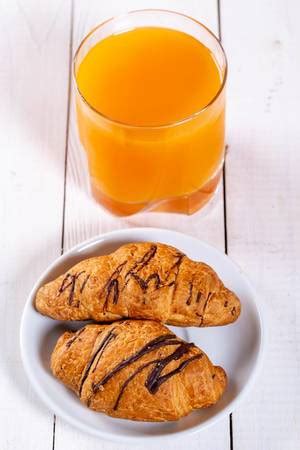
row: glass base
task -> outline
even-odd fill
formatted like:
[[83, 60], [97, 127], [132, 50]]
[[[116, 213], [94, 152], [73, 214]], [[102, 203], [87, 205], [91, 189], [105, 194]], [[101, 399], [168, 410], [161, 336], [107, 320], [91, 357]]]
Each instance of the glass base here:
[[216, 190], [222, 174], [222, 169], [220, 169], [216, 175], [197, 191], [187, 195], [145, 203], [126, 203], [117, 201], [105, 195], [99, 188], [95, 182], [91, 181], [91, 186], [92, 194], [96, 201], [106, 208], [109, 211], [115, 215], [120, 216], [127, 216], [144, 211], [167, 212], [180, 213], [188, 215], [191, 215], [205, 206], [213, 196]]

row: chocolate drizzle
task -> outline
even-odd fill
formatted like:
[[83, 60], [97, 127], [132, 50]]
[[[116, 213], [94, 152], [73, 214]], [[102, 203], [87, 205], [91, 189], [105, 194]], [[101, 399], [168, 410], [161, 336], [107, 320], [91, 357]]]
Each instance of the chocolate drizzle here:
[[210, 292], [209, 293], [207, 297], [203, 306], [203, 308], [202, 315], [204, 316], [208, 303], [213, 294], [214, 293]]
[[157, 359], [148, 362], [140, 366], [136, 371], [132, 373], [130, 377], [127, 378], [121, 387], [117, 399], [113, 408], [115, 410], [117, 409], [122, 396], [128, 384], [143, 370], [147, 367], [155, 363], [158, 363], [159, 359]]
[[146, 292], [148, 288], [151, 281], [154, 280], [155, 280], [155, 288], [158, 289], [161, 287], [161, 280], [157, 272], [152, 274], [145, 280], [138, 276], [137, 274], [133, 273], [132, 276], [137, 282], [141, 288], [143, 292]]
[[[202, 358], [203, 354], [201, 353], [193, 356], [180, 363], [178, 367], [163, 375], [162, 373], [166, 366], [173, 361], [179, 360], [184, 355], [189, 352], [190, 348], [194, 347], [194, 343], [187, 343], [180, 340], [173, 334], [165, 334], [157, 337], [148, 343], [133, 355], [120, 362], [118, 365], [102, 378], [102, 380], [97, 383], [92, 385], [92, 389], [94, 394], [98, 392], [110, 379], [124, 368], [135, 362], [143, 356], [151, 352], [156, 349], [169, 345], [178, 345], [178, 347], [169, 355], [163, 358], [158, 358], [143, 364], [134, 371], [125, 381], [122, 385], [114, 406], [115, 411], [117, 409], [121, 398], [127, 386], [138, 374], [151, 365], [154, 365], [145, 382], [145, 386], [151, 394], [155, 394], [158, 390], [160, 386], [170, 378], [183, 370], [192, 361]], [[91, 402], [91, 396], [88, 401]]]
[[[125, 282], [123, 286], [122, 291], [126, 288], [130, 280], [133, 279], [139, 286], [144, 293], [146, 293], [151, 283], [154, 279], [154, 286], [155, 290], [157, 290], [166, 287], [171, 287], [175, 285], [180, 265], [184, 256], [181, 252], [176, 253], [176, 261], [170, 268], [167, 272], [164, 282], [157, 272], [152, 273], [146, 278], [141, 277], [139, 274], [142, 269], [146, 267], [156, 254], [157, 250], [157, 245], [153, 244], [147, 252], [135, 263], [131, 269], [129, 269], [125, 276]], [[168, 282], [171, 272], [176, 269], [175, 280]]]
[[176, 270], [175, 274], [175, 278], [172, 283], [174, 284], [174, 288], [172, 293], [171, 304], [173, 303], [175, 296], [175, 295], [177, 288], [177, 280], [179, 273], [181, 264], [185, 256], [183, 253], [179, 252], [176, 254], [176, 258], [177, 258], [175, 262], [171, 267], [168, 272], [167, 277], [167, 281], [171, 273], [174, 269]]
[[107, 302], [110, 296], [111, 291], [113, 291], [113, 304], [116, 304], [118, 300], [119, 294], [119, 283], [117, 279], [114, 279], [110, 281], [107, 287], [107, 298], [106, 296]]
[[[189, 364], [193, 361], [199, 359], [201, 359], [203, 355], [201, 352], [200, 354], [194, 355], [180, 363], [178, 367], [169, 372], [164, 375], [160, 376], [154, 380], [150, 389], [148, 387], [148, 389], [151, 394], [155, 394], [161, 385], [173, 376], [179, 373]], [[151, 375], [153, 373], [150, 373], [150, 377]], [[190, 344], [188, 345], [192, 345], [194, 344]], [[161, 363], [156, 363], [159, 364]]]
[[103, 354], [104, 351], [109, 344], [109, 343], [115, 339], [116, 335], [114, 332], [115, 328], [113, 328], [105, 337], [101, 342], [99, 346], [90, 359], [87, 364], [83, 373], [80, 384], [79, 389], [79, 396], [81, 396], [82, 389], [84, 384], [88, 376], [92, 366], [96, 359], [97, 357], [96, 366], [98, 365], [100, 359]]
[[193, 284], [191, 281], [189, 284], [189, 294], [187, 300], [186, 299], [186, 304], [189, 306], [191, 304], [192, 298], [193, 288]]
[[155, 255], [157, 251], [157, 246], [153, 244], [150, 248], [139, 260], [134, 263], [133, 267], [129, 269], [125, 276], [125, 281], [122, 291], [126, 288], [130, 280], [130, 279], [134, 279], [139, 285], [143, 292], [147, 291], [149, 284], [152, 279], [156, 279], [156, 288], [157, 290], [160, 286], [161, 281], [158, 274], [152, 274], [145, 280], [137, 274], [142, 270], [142, 269], [148, 265], [151, 260]]
[[80, 288], [80, 293], [82, 294], [85, 287], [90, 277], [90, 274], [88, 274], [85, 279]]
[[105, 341], [101, 346], [101, 348], [99, 352], [98, 350], [97, 356], [94, 360], [95, 363], [93, 368], [92, 373], [94, 373], [97, 368], [99, 361], [105, 349], [112, 340], [114, 340], [117, 335], [114, 333], [112, 332], [116, 329], [114, 328], [109, 334], [105, 340]]
[[178, 339], [175, 335], [171, 334], [166, 334], [159, 336], [149, 342], [137, 352], [129, 357], [123, 360], [108, 373], [97, 383], [93, 384], [93, 392], [95, 393], [99, 390], [101, 386], [103, 386], [116, 374], [124, 368], [140, 359], [140, 358], [158, 348], [169, 345], [175, 345], [182, 344], [182, 341]]
[[147, 266], [150, 261], [155, 255], [157, 251], [157, 246], [153, 244], [148, 251], [144, 254], [142, 258], [137, 261], [133, 266], [127, 273], [125, 277], [126, 278], [131, 275], [136, 274], [142, 270], [145, 266]]
[[65, 348], [70, 348], [74, 341], [76, 341], [78, 337], [82, 334], [83, 331], [85, 331], [85, 327], [81, 329], [73, 336], [67, 341], [65, 345], [67, 347]]
[[126, 388], [131, 381], [140, 373], [146, 368], [154, 364], [155, 366], [149, 374], [145, 382], [145, 386], [151, 394], [155, 394], [161, 385], [173, 376], [181, 372], [188, 364], [197, 359], [201, 359], [203, 355], [202, 353], [193, 356], [185, 360], [176, 368], [169, 372], [164, 375], [160, 375], [162, 371], [171, 361], [180, 359], [181, 356], [188, 351], [193, 344], [182, 343], [182, 345], [175, 350], [172, 354], [165, 358], [161, 359], [156, 359], [148, 362], [140, 366], [122, 385], [113, 409], [116, 410], [118, 407], [122, 396]]
[[177, 373], [178, 368], [164, 375], [161, 374], [163, 370], [171, 361], [178, 360], [185, 354], [189, 351], [189, 349], [195, 344], [182, 342], [178, 348], [172, 353], [166, 357], [158, 361], [153, 369], [149, 374], [145, 383], [146, 387], [151, 394], [155, 394], [162, 383], [168, 379], [173, 374]]
[[[173, 333], [168, 333], [156, 337], [149, 342], [134, 354], [124, 359], [111, 370], [97, 383], [92, 383], [92, 392], [87, 402], [90, 405], [93, 395], [102, 390], [104, 385], [110, 381], [115, 375], [128, 366], [134, 363], [144, 356], [162, 347], [177, 345], [176, 349], [170, 354], [164, 357], [157, 358], [140, 365], [123, 383], [120, 388], [114, 407], [115, 411], [118, 407], [119, 403], [124, 392], [129, 383], [140, 373], [146, 368], [153, 365], [145, 381], [145, 386], [149, 393], [153, 395], [156, 393], [162, 384], [175, 375], [179, 373], [189, 364], [194, 360], [202, 358], [203, 354], [201, 353], [192, 356], [184, 360], [175, 368], [164, 374], [161, 374], [167, 366], [173, 361], [180, 360], [184, 355], [188, 354], [191, 348], [195, 347], [193, 343], [187, 343], [179, 339]], [[79, 391], [80, 396], [84, 383], [88, 376], [93, 365], [93, 372], [95, 372], [99, 361], [105, 349], [116, 336], [114, 333], [115, 327], [102, 341], [88, 363], [81, 380]]]
[[176, 260], [170, 268], [167, 273], [167, 279], [168, 279], [171, 273], [175, 268], [176, 270], [176, 276], [177, 276], [179, 272], [180, 266], [185, 255], [183, 253], [179, 252], [177, 252], [175, 256]]
[[[73, 274], [69, 273], [66, 274], [58, 291], [58, 296], [62, 293], [67, 289], [70, 288], [69, 294], [68, 303], [70, 306], [73, 304], [74, 296], [75, 292], [76, 282], [79, 278], [86, 271], [81, 271], [81, 272]], [[84, 281], [80, 289], [80, 293], [82, 293], [85, 286], [88, 280], [89, 276], [89, 274]], [[78, 307], [79, 305], [79, 301], [73, 306]]]
[[203, 324], [204, 319], [202, 314], [199, 314], [197, 311], [196, 313], [196, 317], [197, 315], [200, 319], [201, 320], [199, 326], [202, 326]]
[[113, 304], [117, 304], [119, 297], [119, 283], [118, 278], [124, 266], [126, 265], [127, 261], [125, 261], [120, 264], [117, 267], [109, 278], [104, 287], [101, 291], [100, 294], [100, 298], [101, 298], [104, 291], [106, 290], [106, 295], [105, 300], [103, 306], [103, 312], [105, 312], [106, 311], [109, 300], [112, 291], [113, 293]]
[[196, 299], [196, 303], [199, 303], [202, 295], [202, 292], [200, 291], [198, 291]]

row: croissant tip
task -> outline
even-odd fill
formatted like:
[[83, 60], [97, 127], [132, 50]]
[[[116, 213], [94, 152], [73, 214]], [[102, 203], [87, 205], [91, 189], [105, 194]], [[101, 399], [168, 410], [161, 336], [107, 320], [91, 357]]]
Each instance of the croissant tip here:
[[241, 302], [237, 295], [233, 292], [226, 288], [225, 289], [225, 295], [226, 299], [224, 303], [224, 308], [226, 309], [227, 313], [227, 319], [223, 325], [233, 323], [238, 319], [241, 313]]
[[239, 299], [236, 295], [232, 293], [232, 294], [234, 297], [233, 305], [230, 310], [230, 313], [232, 317], [232, 321], [235, 322], [239, 317], [241, 313], [241, 303]]
[[216, 389], [216, 394], [217, 398], [216, 401], [221, 397], [225, 390], [228, 382], [228, 378], [226, 373], [224, 369], [223, 368], [219, 366], [215, 366], [214, 368], [214, 372], [213, 376], [215, 391]]

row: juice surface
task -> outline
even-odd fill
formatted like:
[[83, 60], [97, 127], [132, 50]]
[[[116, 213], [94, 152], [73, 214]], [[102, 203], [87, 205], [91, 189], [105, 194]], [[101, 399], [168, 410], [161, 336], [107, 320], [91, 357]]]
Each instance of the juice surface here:
[[[206, 107], [219, 91], [222, 81], [221, 72], [210, 50], [194, 38], [180, 31], [153, 27], [134, 29], [130, 31], [110, 36], [100, 41], [87, 52], [76, 69], [76, 79], [79, 90], [87, 103], [78, 95], [76, 99], [79, 134], [87, 154], [93, 192], [98, 201], [117, 214], [128, 214], [155, 204], [162, 210], [191, 213], [199, 208], [210, 198], [218, 182], [224, 155], [224, 121], [225, 97], [223, 91], [214, 103], [192, 119], [172, 126], [160, 127], [186, 118]], [[103, 115], [117, 122], [104, 120]], [[165, 199], [171, 200], [162, 204]]]
[[97, 43], [89, 52], [82, 61], [77, 72], [77, 82], [80, 91], [89, 104], [98, 111], [112, 119], [132, 125], [159, 125], [184, 119], [207, 105], [217, 93], [221, 85], [220, 73], [212, 54], [206, 47], [190, 35], [172, 29], [154, 28], [139, 28], [126, 32], [110, 36]]

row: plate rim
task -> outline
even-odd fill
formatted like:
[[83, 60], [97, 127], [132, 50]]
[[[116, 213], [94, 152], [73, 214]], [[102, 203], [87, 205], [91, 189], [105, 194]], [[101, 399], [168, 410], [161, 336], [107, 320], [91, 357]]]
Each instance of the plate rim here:
[[[49, 264], [42, 272], [27, 295], [20, 322], [19, 341], [21, 358], [26, 375], [33, 389], [45, 406], [51, 410], [53, 414], [57, 415], [71, 425], [80, 430], [88, 434], [98, 438], [102, 438], [112, 442], [123, 443], [136, 443], [144, 439], [151, 441], [164, 441], [193, 435], [216, 424], [218, 421], [232, 413], [253, 387], [256, 379], [261, 371], [266, 344], [266, 325], [265, 314], [263, 303], [256, 300], [263, 297], [261, 297], [248, 277], [238, 264], [228, 255], [212, 245], [189, 234], [164, 228], [148, 227], [134, 227], [130, 228], [123, 228], [98, 234], [73, 246]], [[45, 277], [48, 276], [58, 263], [69, 257], [72, 253], [76, 253], [94, 244], [110, 240], [117, 236], [121, 235], [126, 238], [128, 235], [137, 233], [164, 234], [175, 236], [179, 239], [183, 237], [196, 241], [209, 250], [213, 250], [221, 257], [229, 260], [233, 266], [237, 269], [251, 293], [251, 299], [256, 311], [260, 333], [259, 340], [259, 346], [253, 368], [248, 380], [239, 393], [225, 408], [214, 415], [201, 424], [195, 425], [187, 429], [177, 431], [171, 434], [156, 435], [150, 436], [131, 436], [117, 435], [105, 431], [97, 430], [92, 426], [82, 423], [55, 403], [55, 402], [40, 384], [38, 379], [34, 375], [30, 365], [26, 349], [24, 343], [26, 317], [32, 305], [33, 297]]]

